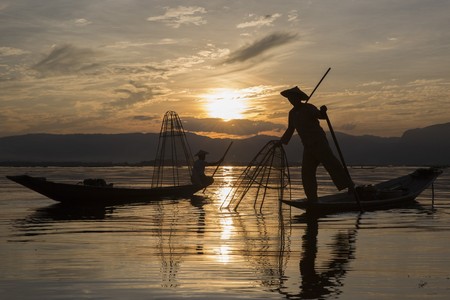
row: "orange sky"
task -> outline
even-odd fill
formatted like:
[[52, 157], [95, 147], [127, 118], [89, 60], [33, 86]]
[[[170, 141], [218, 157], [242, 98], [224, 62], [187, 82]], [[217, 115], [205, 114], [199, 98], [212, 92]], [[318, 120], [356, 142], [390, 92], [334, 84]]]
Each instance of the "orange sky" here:
[[450, 66], [449, 0], [339, 1], [284, 1], [251, 0], [247, 1], [172, 1], [46, 1], [16, 0], [0, 2], [0, 136], [42, 132], [51, 133], [98, 133], [159, 132], [162, 117], [167, 110], [175, 110], [185, 123], [185, 129], [214, 137], [221, 136], [244, 137], [267, 133], [280, 136], [285, 128], [290, 104], [278, 94], [284, 89], [298, 84], [308, 95], [329, 66], [331, 71], [310, 102], [318, 106], [326, 104], [335, 130], [355, 135], [399, 136], [407, 129], [449, 122], [450, 102]]

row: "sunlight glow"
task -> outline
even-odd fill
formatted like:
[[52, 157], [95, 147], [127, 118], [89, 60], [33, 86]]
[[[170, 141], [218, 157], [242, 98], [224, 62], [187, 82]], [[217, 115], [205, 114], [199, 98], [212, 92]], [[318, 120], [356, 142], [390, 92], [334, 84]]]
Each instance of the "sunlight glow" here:
[[215, 89], [210, 93], [202, 96], [206, 101], [205, 107], [208, 112], [209, 116], [213, 118], [220, 118], [226, 121], [243, 118], [243, 114], [247, 108], [246, 102], [239, 90], [226, 89], [222, 88], [223, 89]]

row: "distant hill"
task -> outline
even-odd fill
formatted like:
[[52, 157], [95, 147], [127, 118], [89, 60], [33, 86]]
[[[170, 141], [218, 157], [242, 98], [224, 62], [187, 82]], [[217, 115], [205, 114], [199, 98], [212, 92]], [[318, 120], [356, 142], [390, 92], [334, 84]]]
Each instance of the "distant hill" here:
[[[4, 165], [9, 164], [50, 163], [59, 163], [116, 164], [127, 163], [132, 164], [151, 161], [155, 158], [158, 142], [159, 134], [153, 133], [128, 133], [126, 134], [69, 134], [65, 135], [51, 134], [30, 134], [0, 138], [0, 162]], [[336, 135], [347, 164], [352, 165], [450, 165], [450, 122], [406, 131], [401, 137], [395, 137], [387, 138], [367, 135], [363, 136], [354, 136], [337, 132]], [[235, 141], [227, 157], [227, 162], [234, 163], [247, 164], [268, 141], [280, 138], [262, 135]], [[207, 160], [216, 160], [222, 155], [231, 140], [227, 139], [215, 139], [190, 133], [186, 133], [193, 155], [199, 149], [204, 149], [211, 153]], [[300, 163], [303, 148], [298, 137], [293, 137], [289, 145], [285, 149], [290, 163]], [[333, 140], [329, 137], [330, 144], [334, 145]]]

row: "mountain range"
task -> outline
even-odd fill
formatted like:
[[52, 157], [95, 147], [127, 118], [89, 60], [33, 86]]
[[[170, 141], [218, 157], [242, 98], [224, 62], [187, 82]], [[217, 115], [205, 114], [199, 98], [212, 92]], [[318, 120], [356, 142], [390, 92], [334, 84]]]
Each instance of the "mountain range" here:
[[[159, 137], [159, 133], [125, 133], [123, 134], [29, 134], [4, 137], [0, 138], [0, 164], [5, 165], [66, 164], [70, 165], [83, 164], [93, 165], [128, 164], [139, 164], [145, 162], [149, 163], [155, 159]], [[445, 123], [409, 130], [399, 137], [381, 137], [368, 135], [356, 136], [336, 132], [336, 136], [347, 165], [450, 165], [450, 123]], [[216, 139], [191, 133], [186, 133], [190, 149], [193, 154], [201, 148], [211, 153], [206, 159], [212, 161], [219, 159], [232, 140], [233, 144], [226, 158], [226, 163], [242, 164], [247, 165], [268, 141], [280, 139], [279, 137], [260, 135], [244, 139]], [[289, 162], [293, 164], [300, 163], [303, 149], [299, 138], [294, 136], [288, 146], [284, 146]], [[330, 144], [334, 146], [333, 140], [328, 135]]]

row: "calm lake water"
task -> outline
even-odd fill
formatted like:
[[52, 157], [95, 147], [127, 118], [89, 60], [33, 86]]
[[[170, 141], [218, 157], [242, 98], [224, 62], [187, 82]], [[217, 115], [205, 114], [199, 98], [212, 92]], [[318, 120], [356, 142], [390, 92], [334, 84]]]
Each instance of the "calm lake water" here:
[[[450, 299], [450, 176], [447, 169], [434, 184], [435, 197], [433, 207], [431, 188], [423, 192], [412, 207], [373, 212], [336, 214], [316, 219], [306, 218], [301, 210], [278, 204], [276, 191], [271, 190], [266, 197], [262, 211], [252, 209], [254, 200], [250, 193], [242, 202], [237, 212], [220, 208], [228, 192], [244, 169], [243, 167], [223, 167], [216, 173], [214, 185], [190, 199], [161, 201], [145, 204], [124, 205], [93, 210], [89, 209], [70, 210], [57, 203], [6, 179], [5, 175], [27, 174], [46, 177], [51, 180], [77, 182], [87, 177], [102, 178], [117, 185], [145, 186], [151, 183], [152, 167], [64, 168], [55, 167], [39, 168], [13, 168], [1, 167], [0, 172], [0, 293], [2, 299], [168, 299], [181, 298], [228, 299], [232, 298], [253, 299]], [[354, 181], [359, 184], [374, 183], [407, 174], [416, 169], [411, 167], [350, 168]], [[320, 194], [335, 193], [334, 188], [325, 172], [320, 169]], [[291, 175], [294, 180], [293, 197], [303, 197], [302, 189], [298, 185], [299, 169], [291, 167]]]

